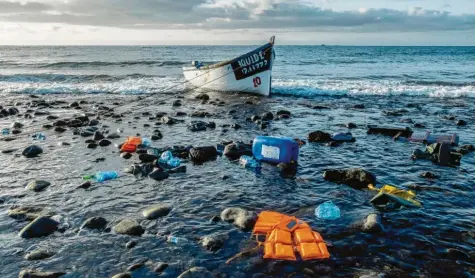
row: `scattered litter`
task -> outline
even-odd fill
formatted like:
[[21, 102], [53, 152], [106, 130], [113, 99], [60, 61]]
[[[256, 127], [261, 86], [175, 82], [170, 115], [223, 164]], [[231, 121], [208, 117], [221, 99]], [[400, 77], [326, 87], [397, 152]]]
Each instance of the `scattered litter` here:
[[36, 133], [32, 136], [33, 140], [42, 140], [42, 141], [46, 140], [46, 136], [42, 133], [38, 132], [40, 133]]
[[166, 151], [162, 153], [158, 161], [160, 163], [169, 166], [173, 168], [179, 167], [181, 163], [180, 159], [173, 156], [172, 152], [168, 151]]
[[408, 191], [400, 189], [394, 186], [390, 185], [384, 185], [381, 189], [377, 188], [373, 185], [369, 185], [368, 188], [371, 190], [378, 191], [378, 194], [371, 199], [370, 202], [377, 205], [383, 205], [387, 206], [392, 203], [396, 203], [401, 206], [414, 207], [422, 207], [421, 203], [415, 200], [416, 195], [413, 191], [409, 190]]
[[8, 128], [3, 128], [5, 129], [2, 129], [1, 133], [2, 131], [2, 135], [9, 135], [10, 133], [10, 129]]
[[83, 177], [83, 180], [95, 179], [98, 182], [105, 182], [103, 181], [115, 179], [119, 177], [118, 173], [114, 171], [100, 171], [93, 175], [87, 175]]
[[239, 163], [243, 166], [250, 169], [260, 169], [261, 167], [261, 166], [260, 162], [256, 160], [252, 157], [244, 155], [240, 157]]
[[335, 220], [339, 218], [340, 218], [340, 209], [335, 205], [334, 205], [332, 201], [327, 201], [315, 208], [315, 214], [317, 218], [325, 220]]
[[253, 154], [256, 159], [260, 161], [264, 161], [278, 164], [279, 163], [289, 163], [293, 161], [298, 161], [299, 151], [299, 144], [291, 138], [282, 137], [259, 136], [254, 139], [252, 148]]

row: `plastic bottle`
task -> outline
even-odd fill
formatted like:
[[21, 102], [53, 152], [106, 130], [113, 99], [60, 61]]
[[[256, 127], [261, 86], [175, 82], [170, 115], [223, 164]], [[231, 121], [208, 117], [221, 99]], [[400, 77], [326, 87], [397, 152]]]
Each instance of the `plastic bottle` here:
[[37, 133], [33, 135], [33, 139], [36, 140], [45, 140], [46, 138], [46, 136], [42, 133]]
[[187, 239], [183, 238], [170, 235], [168, 236], [167, 237], [167, 242], [172, 243], [176, 245], [182, 245], [187, 243]]
[[248, 156], [243, 155], [245, 156], [241, 156], [240, 160], [240, 164], [247, 168], [254, 169], [259, 169], [261, 166], [261, 164], [256, 160], [252, 157]]
[[6, 128], [2, 129], [1, 133], [2, 131], [2, 135], [6, 135], [10, 134], [10, 129], [9, 128]]
[[316, 217], [321, 219], [328, 220], [334, 220], [340, 218], [340, 209], [335, 205], [334, 205], [332, 201], [328, 201], [320, 205], [315, 209], [315, 213]]
[[159, 159], [159, 163], [167, 165], [174, 168], [180, 166], [181, 162], [179, 158], [174, 157], [172, 153], [170, 151], [166, 151], [162, 153]]
[[141, 146], [142, 145], [144, 147], [150, 147], [152, 143], [151, 139], [147, 138], [142, 138]]
[[95, 179], [98, 182], [103, 182], [103, 181], [115, 179], [119, 177], [118, 173], [114, 171], [100, 171], [93, 175], [87, 175], [83, 177], [83, 180]]

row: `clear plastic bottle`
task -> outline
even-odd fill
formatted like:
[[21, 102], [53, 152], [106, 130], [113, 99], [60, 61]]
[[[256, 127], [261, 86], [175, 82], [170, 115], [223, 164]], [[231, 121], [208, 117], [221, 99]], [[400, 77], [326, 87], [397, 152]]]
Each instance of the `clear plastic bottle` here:
[[247, 168], [254, 169], [259, 169], [261, 166], [260, 162], [259, 162], [252, 157], [243, 155], [245, 156], [241, 156], [240, 160], [240, 164]]
[[170, 235], [168, 236], [167, 237], [167, 242], [172, 243], [176, 245], [183, 245], [187, 243], [188, 241], [187, 239], [183, 238]]
[[2, 131], [2, 135], [6, 135], [10, 134], [10, 129], [9, 128], [6, 128], [2, 129], [1, 133]]
[[108, 180], [116, 179], [119, 176], [117, 172], [113, 171], [107, 171], [101, 172], [97, 172], [95, 176], [96, 181], [101, 182]]
[[340, 209], [335, 205], [334, 205], [332, 201], [327, 201], [320, 205], [315, 209], [315, 213], [316, 217], [321, 219], [328, 220], [335, 220], [339, 218], [340, 218]]
[[152, 143], [151, 139], [147, 138], [142, 138], [141, 146], [142, 145], [144, 147], [149, 147], [153, 144]]

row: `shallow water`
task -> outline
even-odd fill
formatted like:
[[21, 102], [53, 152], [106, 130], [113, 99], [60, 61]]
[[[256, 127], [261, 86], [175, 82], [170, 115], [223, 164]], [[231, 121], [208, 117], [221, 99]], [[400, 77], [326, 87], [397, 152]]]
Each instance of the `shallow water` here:
[[[26, 136], [10, 142], [1, 142], [1, 149], [20, 148], [16, 153], [1, 155], [0, 196], [26, 194], [23, 198], [5, 197], [0, 210], [2, 277], [14, 277], [25, 267], [69, 272], [65, 277], [109, 277], [141, 259], [167, 262], [171, 266], [160, 276], [175, 277], [192, 266], [202, 266], [224, 277], [250, 277], [257, 272], [276, 277], [302, 277], [304, 267], [332, 277], [349, 277], [372, 273], [386, 273], [389, 277], [400, 276], [460, 277], [474, 271], [473, 251], [475, 218], [473, 185], [475, 162], [473, 154], [464, 156], [460, 167], [454, 168], [437, 166], [427, 161], [411, 161], [410, 154], [421, 145], [393, 142], [390, 138], [366, 134], [366, 124], [404, 125], [399, 120], [409, 117], [437, 133], [460, 133], [461, 144], [474, 142], [473, 126], [457, 127], [454, 122], [443, 119], [443, 115], [456, 115], [473, 124], [473, 103], [464, 98], [446, 99], [411, 97], [316, 97], [309, 99], [284, 96], [268, 98], [212, 93], [212, 98], [226, 99], [226, 106], [201, 105], [192, 94], [186, 94], [183, 107], [171, 108], [172, 98], [162, 105], [152, 105], [139, 109], [117, 108], [126, 115], [123, 124], [102, 120], [113, 132], [119, 127], [125, 131], [114, 143], [121, 143], [125, 136], [139, 133], [146, 136], [152, 134], [153, 122], [143, 115], [139, 120], [132, 119], [144, 112], [167, 112], [172, 115], [177, 111], [191, 112], [202, 108], [214, 115], [210, 118], [218, 124], [217, 130], [194, 133], [186, 130], [185, 123], [174, 126], [158, 126], [165, 138], [156, 142], [154, 146], [181, 145], [207, 146], [230, 140], [249, 141], [262, 134], [291, 136], [305, 138], [310, 131], [321, 130], [333, 132], [347, 130], [337, 125], [352, 122], [359, 128], [351, 130], [357, 141], [336, 147], [310, 143], [301, 148], [298, 173], [295, 179], [282, 178], [274, 166], [265, 165], [261, 173], [256, 174], [223, 157], [201, 165], [187, 164], [187, 174], [175, 174], [160, 182], [126, 175], [116, 180], [94, 185], [89, 190], [75, 189], [82, 181], [82, 176], [101, 170], [120, 170], [138, 160], [136, 156], [128, 161], [121, 158], [113, 145], [93, 150], [85, 148], [84, 139], [74, 136], [68, 131], [59, 136], [46, 130], [47, 141], [34, 142], [44, 148], [44, 154], [37, 158], [29, 159], [16, 155], [33, 140]], [[263, 261], [260, 254], [239, 259], [225, 265], [226, 260], [254, 244], [249, 233], [239, 231], [229, 223], [213, 223], [209, 220], [227, 207], [242, 207], [253, 211], [272, 210], [294, 214], [311, 224], [330, 243], [331, 261], [295, 263]], [[365, 234], [357, 227], [369, 213], [377, 211], [368, 201], [374, 193], [324, 181], [321, 175], [325, 169], [361, 167], [375, 174], [379, 184], [393, 184], [406, 188], [416, 183], [417, 199], [423, 203], [423, 208], [381, 211], [385, 230], [379, 234]], [[9, 218], [5, 211], [12, 205], [39, 205], [60, 216], [69, 227], [64, 234], [59, 233], [40, 239], [22, 239], [16, 234], [26, 224]], [[132, 250], [125, 249], [125, 244], [132, 237], [107, 233], [76, 231], [85, 218], [102, 215], [111, 222], [123, 218], [138, 219], [147, 230]], [[252, 114], [285, 109], [292, 111], [292, 119], [274, 121], [267, 130], [262, 131], [244, 119]], [[334, 222], [315, 219], [314, 208], [326, 200], [332, 200], [341, 210], [342, 217]], [[197, 241], [201, 236], [222, 232], [230, 237], [221, 250], [214, 253], [203, 249]], [[166, 203], [174, 207], [167, 217], [155, 221], [141, 220], [141, 210], [156, 203]], [[24, 253], [38, 247], [50, 248], [58, 251], [56, 255], [43, 261], [31, 262], [23, 259]], [[42, 192], [25, 192], [23, 184], [33, 178], [51, 181], [52, 185]], [[132, 96], [94, 95], [95, 101], [128, 103], [137, 98]], [[175, 246], [156, 236], [170, 233], [186, 239], [184, 245]], [[383, 109], [408, 109], [404, 117], [389, 117], [382, 115]], [[157, 277], [147, 267], [133, 272], [134, 277]], [[423, 171], [436, 172], [441, 178], [430, 181], [418, 176]], [[5, 103], [30, 100], [26, 95], [12, 95]], [[2, 126], [16, 120], [29, 125], [33, 120], [2, 118], [0, 122]], [[70, 95], [45, 96], [49, 100], [72, 99]], [[221, 126], [239, 122], [244, 128], [237, 130]], [[313, 110], [308, 104], [332, 107], [328, 110]], [[472, 258], [449, 252], [448, 248], [460, 250]], [[60, 116], [75, 112], [67, 109], [57, 109]], [[366, 109], [351, 109], [354, 104], [365, 103]], [[57, 146], [59, 141], [70, 142], [71, 146]], [[243, 104], [246, 100], [258, 101], [256, 105]], [[33, 119], [39, 122], [45, 122], [44, 116]], [[89, 95], [74, 98], [92, 100]], [[152, 128], [144, 128], [143, 123], [150, 123]], [[101, 157], [106, 159], [102, 162], [92, 162]], [[223, 174], [231, 177], [223, 181]], [[419, 104], [415, 109], [408, 104]], [[92, 104], [83, 108], [90, 111]], [[21, 113], [27, 108], [19, 106]]]

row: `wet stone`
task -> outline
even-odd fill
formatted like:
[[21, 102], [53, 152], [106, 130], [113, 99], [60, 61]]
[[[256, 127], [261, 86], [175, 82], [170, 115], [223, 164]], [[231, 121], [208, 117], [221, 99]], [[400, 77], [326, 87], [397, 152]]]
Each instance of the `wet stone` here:
[[424, 172], [420, 174], [421, 177], [429, 179], [435, 179], [439, 177], [439, 176], [433, 173], [429, 172]]
[[215, 235], [210, 235], [202, 237], [200, 241], [201, 244], [204, 249], [211, 251], [216, 251], [222, 248], [224, 244], [228, 237], [226, 235], [222, 234], [213, 234]]
[[120, 273], [118, 274], [117, 274], [111, 277], [112, 278], [132, 278], [132, 275], [129, 273]]
[[328, 170], [323, 173], [324, 179], [333, 182], [341, 184], [345, 184], [354, 188], [358, 189], [362, 189], [366, 188], [370, 184], [376, 184], [376, 177], [371, 173], [361, 169], [345, 169], [341, 170]]
[[221, 212], [220, 218], [224, 221], [232, 223], [238, 228], [244, 231], [247, 231], [252, 229], [257, 219], [257, 215], [254, 213], [241, 208], [227, 208]]
[[87, 181], [83, 183], [78, 186], [78, 188], [87, 189], [92, 185], [90, 181]]
[[36, 145], [32, 145], [24, 149], [24, 150], [22, 153], [22, 155], [28, 158], [32, 158], [38, 156], [38, 155], [43, 153], [43, 152], [42, 148]]
[[308, 136], [308, 140], [309, 142], [326, 143], [330, 142], [332, 137], [331, 134], [321, 131], [317, 131], [310, 133]]
[[92, 149], [98, 148], [96, 147], [99, 146], [95, 143], [90, 143], [87, 145], [87, 148]]
[[263, 113], [261, 116], [261, 119], [264, 121], [270, 121], [274, 119], [274, 115], [270, 112], [265, 112], [267, 113]]
[[55, 253], [51, 251], [47, 250], [34, 250], [23, 257], [27, 260], [41, 260], [49, 258], [55, 255]]
[[63, 272], [54, 272], [42, 271], [30, 269], [25, 269], [20, 272], [18, 278], [58, 278], [65, 275], [67, 273]]
[[60, 126], [58, 126], [54, 128], [54, 131], [60, 133], [65, 132], [67, 129]]
[[93, 140], [98, 141], [99, 141], [105, 138], [105, 136], [99, 131], [95, 131], [93, 136]]
[[458, 120], [456, 123], [457, 126], [466, 126], [467, 124], [468, 123], [464, 120]]
[[168, 171], [164, 171], [160, 169], [154, 169], [149, 175], [149, 177], [157, 181], [163, 180], [168, 178], [170, 174], [169, 173]]
[[127, 268], [127, 271], [131, 271], [131, 272], [140, 268], [144, 267], [145, 265], [145, 263], [136, 263], [132, 265]]
[[98, 145], [102, 147], [108, 146], [112, 144], [112, 142], [106, 139], [103, 139], [99, 141]]
[[369, 233], [377, 233], [383, 231], [383, 228], [381, 216], [378, 214], [377, 214], [374, 213], [367, 216], [363, 225], [363, 231]]
[[172, 209], [173, 208], [167, 205], [157, 205], [148, 208], [143, 211], [142, 213], [145, 218], [149, 220], [157, 219], [158, 218], [163, 217], [169, 214], [169, 213]]
[[113, 231], [116, 233], [121, 234], [136, 236], [141, 236], [145, 231], [143, 227], [136, 221], [131, 219], [125, 219], [121, 221], [118, 224], [113, 227]]
[[138, 243], [137, 241], [132, 240], [128, 242], [127, 242], [125, 247], [128, 249], [134, 248]]
[[25, 185], [25, 189], [30, 190], [37, 192], [39, 192], [43, 190], [51, 184], [50, 182], [42, 180], [34, 180], [29, 182]]
[[156, 263], [152, 270], [157, 273], [160, 273], [164, 271], [168, 266], [168, 264], [167, 263], [160, 262]]
[[39, 217], [43, 212], [42, 213], [42, 208], [36, 207], [23, 206], [19, 207], [12, 207], [8, 210], [7, 215], [12, 218], [14, 219], [31, 221]]
[[107, 225], [107, 221], [105, 218], [101, 217], [92, 217], [83, 222], [81, 229], [91, 229], [104, 230]]
[[184, 272], [177, 277], [179, 278], [213, 278], [213, 276], [206, 268], [202, 267], [194, 267]]
[[125, 152], [121, 154], [121, 157], [125, 159], [130, 159], [132, 156], [132, 154], [127, 152]]
[[41, 237], [49, 235], [53, 233], [58, 229], [59, 223], [56, 221], [46, 216], [40, 216], [34, 220], [25, 227], [19, 232], [19, 236], [23, 238], [34, 238]]
[[109, 139], [116, 139], [121, 138], [119, 137], [121, 136], [116, 133], [111, 133], [107, 135], [106, 138]]

